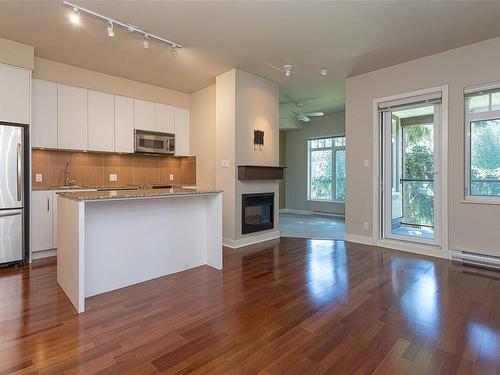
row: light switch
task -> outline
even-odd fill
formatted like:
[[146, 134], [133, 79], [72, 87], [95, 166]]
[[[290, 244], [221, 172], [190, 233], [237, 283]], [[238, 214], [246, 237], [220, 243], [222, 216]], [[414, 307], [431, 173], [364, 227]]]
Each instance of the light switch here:
[[172, 174], [171, 173], [169, 177], [170, 181], [173, 181], [174, 179], [174, 175]]
[[368, 159], [365, 159], [363, 163], [364, 168], [369, 168], [369, 164], [370, 164]]
[[109, 181], [116, 182], [117, 180], [117, 174], [109, 174]]
[[229, 160], [222, 160], [222, 167], [225, 168], [229, 168]]
[[36, 182], [43, 182], [43, 174], [36, 174], [35, 176]]

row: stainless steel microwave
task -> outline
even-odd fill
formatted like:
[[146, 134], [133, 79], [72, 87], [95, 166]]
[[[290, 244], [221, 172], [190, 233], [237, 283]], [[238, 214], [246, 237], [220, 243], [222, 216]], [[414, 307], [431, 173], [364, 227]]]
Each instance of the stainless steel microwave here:
[[175, 154], [175, 136], [174, 134], [140, 130], [135, 129], [134, 132], [134, 140], [135, 138], [134, 146], [135, 153], [162, 154], [167, 154], [171, 155]]

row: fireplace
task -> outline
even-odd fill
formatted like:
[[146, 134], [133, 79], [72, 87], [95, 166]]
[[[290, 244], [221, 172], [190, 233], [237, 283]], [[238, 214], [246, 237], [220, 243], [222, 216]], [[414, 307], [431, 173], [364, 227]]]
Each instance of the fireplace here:
[[252, 233], [275, 228], [274, 227], [274, 193], [258, 193], [254, 194], [242, 194], [242, 234]]

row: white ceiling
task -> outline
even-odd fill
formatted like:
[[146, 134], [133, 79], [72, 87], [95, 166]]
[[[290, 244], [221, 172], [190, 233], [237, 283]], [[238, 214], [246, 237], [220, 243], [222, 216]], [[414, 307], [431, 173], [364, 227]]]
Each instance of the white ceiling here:
[[[115, 38], [107, 38], [105, 23], [82, 15], [82, 25], [76, 28], [68, 22], [68, 8], [62, 6], [62, 1], [0, 1], [0, 36], [35, 46], [35, 55], [102, 72], [190, 93], [214, 83], [215, 76], [235, 67], [278, 82], [282, 103], [301, 97], [307, 99], [302, 110], [331, 112], [343, 109], [344, 103], [344, 81], [346, 77], [436, 53], [500, 35], [500, 2], [464, 1], [317, 2], [313, 1], [237, 1], [128, 1], [118, 0], [74, 2], [114, 18], [134, 24], [148, 31], [180, 43], [185, 46], [174, 59], [166, 47], [152, 42], [149, 50], [143, 49], [140, 37], [117, 29]], [[292, 102], [281, 106], [280, 127], [287, 128], [297, 126], [290, 111], [296, 105]], [[295, 73], [287, 80], [281, 70], [281, 66], [288, 62], [295, 66]], [[319, 68], [328, 67], [330, 74], [326, 77], [319, 76]]]

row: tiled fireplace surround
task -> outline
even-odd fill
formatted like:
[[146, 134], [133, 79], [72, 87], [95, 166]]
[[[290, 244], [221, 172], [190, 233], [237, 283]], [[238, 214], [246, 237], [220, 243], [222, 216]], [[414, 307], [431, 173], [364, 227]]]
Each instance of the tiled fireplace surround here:
[[[145, 155], [117, 154], [73, 152], [54, 150], [48, 150], [32, 149], [32, 183], [34, 188], [64, 185], [66, 162], [70, 163], [71, 178], [75, 180], [77, 185], [84, 186], [116, 186], [154, 184], [181, 184], [192, 185], [196, 184], [196, 157], [149, 156]], [[35, 174], [43, 174], [43, 182], [37, 184]], [[117, 182], [109, 181], [109, 174], [117, 174]], [[175, 179], [170, 180], [171, 173]]]

